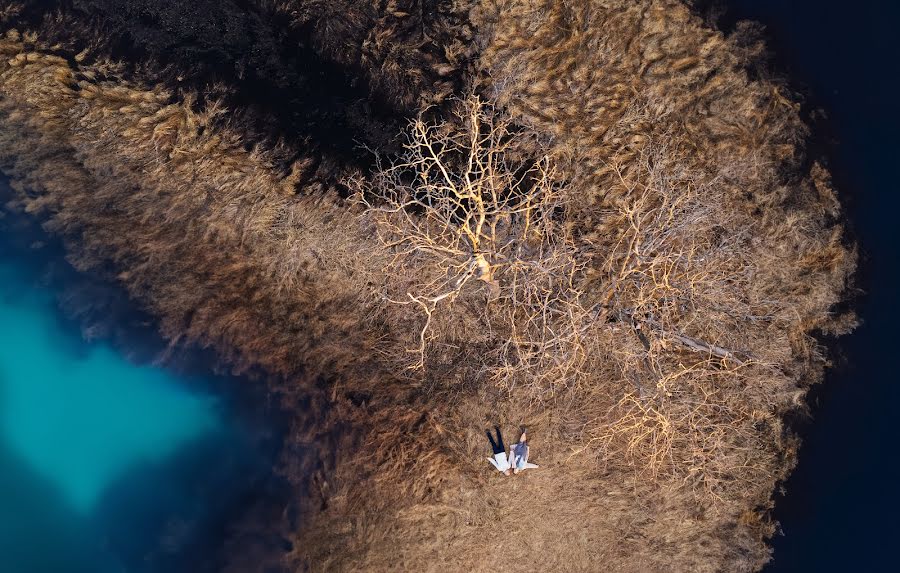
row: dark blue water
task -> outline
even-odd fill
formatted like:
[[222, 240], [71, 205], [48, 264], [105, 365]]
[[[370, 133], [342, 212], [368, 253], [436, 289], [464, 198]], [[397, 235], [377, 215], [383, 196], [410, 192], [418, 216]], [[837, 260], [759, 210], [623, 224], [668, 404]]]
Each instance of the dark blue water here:
[[738, 17], [765, 23], [776, 66], [808, 99], [808, 108], [822, 108], [829, 119], [817, 123], [821, 149], [826, 152], [862, 255], [859, 284], [864, 293], [857, 302], [863, 325], [852, 335], [839, 341], [833, 351], [837, 366], [812, 396], [814, 423], [801, 429], [805, 438], [798, 467], [786, 485], [786, 496], [777, 498], [776, 516], [782, 524], [784, 535], [774, 540], [775, 556], [766, 573], [898, 571], [896, 545], [900, 535], [900, 422], [900, 377], [898, 373], [898, 290], [900, 187], [900, 120], [897, 105], [900, 88], [900, 52], [897, 37], [900, 20], [900, 3], [875, 0], [727, 0], [731, 10], [724, 20], [726, 24]]
[[[0, 573], [163, 573], [219, 571], [228, 558], [224, 545], [231, 539], [230, 530], [247, 511], [282, 493], [271, 471], [278, 449], [278, 416], [263, 397], [243, 389], [252, 382], [210, 374], [204, 358], [186, 353], [165, 369], [151, 362], [165, 347], [155, 334], [152, 320], [138, 311], [113, 284], [75, 272], [64, 260], [62, 247], [44, 235], [33, 219], [0, 208]], [[0, 188], [0, 205], [9, 190]]]

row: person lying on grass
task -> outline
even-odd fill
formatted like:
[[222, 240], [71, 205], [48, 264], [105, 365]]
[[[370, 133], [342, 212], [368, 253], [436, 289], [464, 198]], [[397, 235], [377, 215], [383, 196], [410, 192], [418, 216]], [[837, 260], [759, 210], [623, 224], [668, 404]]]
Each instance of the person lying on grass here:
[[518, 442], [510, 447], [510, 464], [513, 468], [514, 473], [516, 474], [527, 469], [539, 468], [538, 464], [529, 463], [528, 459], [530, 448], [527, 443], [527, 430], [523, 425], [521, 434]]
[[499, 427], [495, 425], [496, 439], [492, 436], [490, 431], [486, 430], [487, 436], [491, 444], [493, 453], [493, 457], [487, 458], [490, 463], [499, 471], [507, 476], [511, 474], [511, 465], [507, 456], [501, 433]]

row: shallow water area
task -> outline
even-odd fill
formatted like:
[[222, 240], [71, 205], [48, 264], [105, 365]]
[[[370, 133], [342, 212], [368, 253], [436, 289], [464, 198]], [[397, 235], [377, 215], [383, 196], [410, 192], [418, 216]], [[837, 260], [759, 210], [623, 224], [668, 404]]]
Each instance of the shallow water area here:
[[236, 413], [235, 397], [216, 394], [217, 385], [196, 375], [178, 374], [150, 364], [134, 364], [108, 339], [84, 340], [84, 326], [61, 313], [59, 281], [47, 281], [44, 266], [47, 248], [30, 253], [10, 246], [11, 236], [0, 224], [0, 313], [0, 573], [70, 573], [214, 571], [221, 567], [229, 523], [270, 486], [276, 433], [263, 415], [249, 418]]

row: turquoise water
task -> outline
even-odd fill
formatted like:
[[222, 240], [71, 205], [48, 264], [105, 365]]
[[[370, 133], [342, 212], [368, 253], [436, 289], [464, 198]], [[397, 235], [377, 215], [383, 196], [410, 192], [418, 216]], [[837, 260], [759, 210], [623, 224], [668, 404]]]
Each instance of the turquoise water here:
[[[59, 285], [46, 286], [41, 252], [10, 248], [9, 237], [0, 232], [0, 573], [145, 573], [217, 570], [228, 521], [240, 512], [271, 467], [271, 450], [260, 453], [260, 421], [242, 421], [204, 376], [177, 375], [152, 365], [134, 365], [106, 340], [84, 341], [79, 323], [63, 317], [57, 300], [64, 297]], [[55, 265], [77, 275], [56, 256]]]
[[0, 261], [0, 487], [0, 572], [125, 571], [124, 566], [105, 542], [106, 533], [94, 520], [102, 496], [135, 466], [162, 463], [180, 448], [203, 437], [223, 431], [214, 398], [187, 392], [174, 377], [159, 369], [133, 365], [104, 343], [85, 344], [73, 339], [73, 332], [62, 325], [52, 292], [29, 281], [31, 275], [12, 263]]
[[215, 412], [215, 402], [211, 397], [188, 394], [167, 373], [157, 368], [133, 366], [105, 344], [93, 344], [83, 353], [68, 350], [59, 328], [54, 301], [50, 293], [42, 289], [24, 289], [18, 272], [12, 265], [0, 263], [0, 439], [38, 475], [56, 487], [74, 512], [88, 514], [107, 487], [136, 462], [163, 460], [186, 442], [218, 429], [220, 423]]

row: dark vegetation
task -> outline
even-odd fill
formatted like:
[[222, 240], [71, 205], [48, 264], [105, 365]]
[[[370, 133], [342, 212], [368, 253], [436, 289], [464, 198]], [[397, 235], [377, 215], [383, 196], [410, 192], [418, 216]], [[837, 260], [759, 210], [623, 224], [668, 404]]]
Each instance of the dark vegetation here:
[[[75, 0], [61, 1], [47, 0], [13, 8], [12, 16], [20, 27], [41, 27], [43, 40], [53, 44], [56, 52], [70, 59], [79, 53], [81, 61], [104, 56], [123, 63], [130, 75], [165, 85], [177, 93], [192, 92], [200, 106], [207, 96], [223, 100], [240, 120], [236, 122], [254, 143], [289, 141], [302, 148], [324, 148], [325, 157], [365, 164], [372, 158], [362, 147], [386, 149], [396, 137], [407, 116], [415, 115], [421, 102], [438, 103], [463, 87], [463, 67], [471, 53], [471, 31], [463, 26], [463, 15], [454, 13], [445, 2], [410, 3], [405, 7], [398, 3], [386, 13], [379, 2], [307, 2], [295, 4], [266, 1], [236, 2], [232, 0], [182, 3], [156, 0]], [[450, 32], [462, 36], [447, 42]]]
[[[67, 3], [59, 14], [40, 5], [5, 8], [0, 54], [0, 167], [13, 178], [19, 208], [46, 217], [46, 228], [62, 237], [78, 269], [112, 269], [130, 294], [160, 319], [162, 334], [173, 342], [211, 348], [236, 371], [260, 367], [297, 413], [278, 469], [294, 486], [300, 508], [281, 517], [296, 540], [281, 561], [289, 570], [489, 570], [498, 547], [521, 547], [520, 560], [539, 571], [713, 571], [753, 571], [769, 558], [771, 493], [795, 463], [796, 439], [785, 423], [827, 364], [817, 336], [845, 332], [854, 318], [836, 313], [856, 260], [843, 238], [840, 208], [825, 170], [803, 152], [807, 132], [790, 91], [761, 68], [763, 46], [748, 25], [725, 37], [677, 0], [566, 3], [535, 0], [422, 3], [392, 2], [225, 2], [219, 11], [167, 2]], [[497, 483], [485, 470], [481, 430], [499, 415], [506, 424], [528, 423], [543, 470]]]

